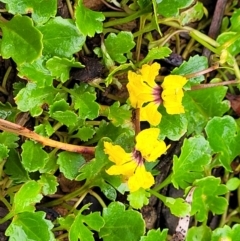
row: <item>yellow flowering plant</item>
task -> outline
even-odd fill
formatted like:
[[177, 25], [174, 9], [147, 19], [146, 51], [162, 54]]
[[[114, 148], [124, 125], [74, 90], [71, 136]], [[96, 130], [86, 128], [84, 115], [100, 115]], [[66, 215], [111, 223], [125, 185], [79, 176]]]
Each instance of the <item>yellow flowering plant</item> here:
[[158, 108], [161, 103], [164, 105], [168, 114], [177, 114], [184, 113], [184, 108], [182, 104], [183, 92], [182, 87], [186, 84], [187, 80], [185, 77], [176, 75], [170, 75], [164, 78], [162, 85], [160, 87], [155, 81], [155, 79], [158, 74], [160, 68], [160, 64], [154, 63], [151, 65], [144, 64], [140, 70], [140, 74], [130, 71], [128, 73], [128, 81], [127, 88], [129, 93], [129, 97], [132, 107], [140, 109], [140, 121], [148, 121], [151, 125], [155, 126], [159, 124], [161, 120], [161, 113], [158, 112]]
[[127, 182], [130, 192], [134, 192], [141, 188], [147, 189], [151, 187], [154, 183], [154, 179], [151, 173], [147, 171], [144, 165], [144, 161], [150, 162], [154, 162], [159, 157], [166, 152], [167, 148], [166, 144], [162, 140], [158, 140], [158, 137], [161, 131], [157, 128], [151, 128], [141, 131], [136, 137], [136, 143], [135, 147], [131, 153], [127, 153], [121, 146], [113, 144], [109, 142], [104, 142], [104, 152], [109, 155], [109, 160], [115, 164], [105, 171], [110, 175], [122, 175]]

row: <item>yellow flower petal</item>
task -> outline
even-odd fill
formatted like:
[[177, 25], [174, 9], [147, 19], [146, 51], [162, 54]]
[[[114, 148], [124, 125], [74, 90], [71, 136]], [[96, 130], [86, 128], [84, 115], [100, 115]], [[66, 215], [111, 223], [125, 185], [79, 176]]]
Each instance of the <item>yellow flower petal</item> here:
[[158, 128], [150, 128], [142, 131], [137, 135], [136, 140], [136, 149], [141, 152], [142, 156], [147, 162], [156, 161], [156, 159], [166, 152], [167, 148], [165, 143], [163, 142], [165, 141], [158, 140], [158, 138], [160, 131]]
[[171, 103], [163, 102], [164, 107], [166, 108], [166, 112], [169, 114], [178, 114], [185, 113], [184, 106], [183, 107], [182, 103], [175, 102], [174, 104], [173, 102]]
[[129, 71], [128, 73], [128, 77], [129, 83], [128, 81], [127, 88], [129, 93], [129, 97], [132, 107], [137, 108], [141, 108], [143, 104], [152, 100], [153, 100], [152, 88], [147, 85], [147, 84], [143, 82], [142, 77], [142, 76], [135, 73], [131, 71]]
[[159, 124], [161, 120], [162, 115], [158, 112], [158, 105], [152, 101], [145, 106], [140, 109], [140, 121], [148, 121], [150, 124], [155, 126]]
[[177, 75], [170, 75], [165, 77], [163, 82], [161, 86], [162, 86], [163, 89], [172, 89], [181, 88], [187, 83], [187, 79], [185, 77]]
[[128, 181], [128, 185], [130, 192], [134, 192], [141, 188], [147, 189], [151, 187], [154, 183], [154, 179], [151, 173], [146, 171], [145, 166], [143, 165], [141, 165], [137, 167], [136, 171], [133, 176], [130, 177]]
[[155, 81], [155, 79], [159, 72], [160, 66], [160, 64], [156, 63], [151, 64], [153, 65], [146, 65], [148, 64], [143, 65], [140, 71], [144, 82], [147, 82], [149, 86], [151, 86], [153, 88], [157, 85]]
[[105, 171], [110, 175], [123, 175], [128, 178], [129, 177], [133, 175], [136, 169], [138, 164], [133, 160], [129, 161], [129, 162], [122, 165], [114, 165], [112, 166], [108, 169]]
[[130, 153], [126, 153], [124, 149], [121, 146], [117, 145], [113, 145], [112, 143], [108, 142], [104, 142], [104, 152], [109, 155], [109, 160], [113, 162], [117, 165], [122, 165], [127, 162], [129, 162], [132, 158]]

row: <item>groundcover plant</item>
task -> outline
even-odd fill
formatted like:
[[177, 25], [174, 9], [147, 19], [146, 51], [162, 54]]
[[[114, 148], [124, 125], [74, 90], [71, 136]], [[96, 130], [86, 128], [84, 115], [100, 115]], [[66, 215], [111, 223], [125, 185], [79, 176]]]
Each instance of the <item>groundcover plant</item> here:
[[67, 0], [1, 0], [0, 5], [0, 52], [1, 56], [0, 69], [0, 214], [1, 240], [36, 241], [68, 240], [73, 241], [145, 241], [240, 240], [240, 182], [239, 178], [240, 132], [240, 98], [239, 94], [240, 78], [239, 62], [240, 44], [240, 19], [239, 1], [151, 0], [103, 0], [99, 1]]

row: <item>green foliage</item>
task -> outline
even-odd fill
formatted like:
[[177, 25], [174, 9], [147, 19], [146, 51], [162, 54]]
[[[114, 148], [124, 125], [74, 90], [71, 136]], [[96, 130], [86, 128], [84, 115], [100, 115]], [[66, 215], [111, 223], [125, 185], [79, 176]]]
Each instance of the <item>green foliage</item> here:
[[162, 231], [161, 233], [160, 229], [156, 229], [158, 230], [149, 230], [147, 234], [147, 236], [141, 237], [140, 241], [155, 241], [153, 240], [166, 241], [167, 239], [167, 234], [168, 230], [166, 229], [162, 230]]
[[111, 240], [120, 241], [126, 241], [130, 240], [134, 241], [138, 241], [140, 238], [144, 233], [144, 222], [139, 212], [132, 210], [125, 210], [125, 206], [121, 203], [117, 202], [112, 202], [108, 207], [103, 209], [103, 213], [102, 216], [104, 220], [105, 223], [104, 227], [100, 230], [99, 234], [101, 238], [105, 241], [113, 241]]

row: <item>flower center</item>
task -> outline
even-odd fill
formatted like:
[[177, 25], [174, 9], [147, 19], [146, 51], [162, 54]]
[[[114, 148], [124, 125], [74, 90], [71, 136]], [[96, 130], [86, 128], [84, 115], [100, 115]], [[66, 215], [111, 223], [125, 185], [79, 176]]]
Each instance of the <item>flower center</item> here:
[[135, 149], [132, 154], [133, 154], [133, 157], [136, 162], [137, 162], [138, 166], [143, 164], [143, 158], [140, 152], [141, 151], [139, 151]]
[[163, 90], [162, 87], [157, 85], [157, 87], [156, 85], [153, 89], [152, 95], [153, 93], [154, 98], [154, 102], [159, 105], [163, 102], [163, 100], [161, 96]]

